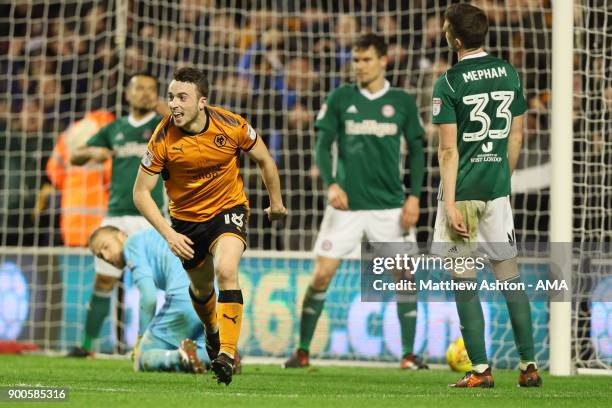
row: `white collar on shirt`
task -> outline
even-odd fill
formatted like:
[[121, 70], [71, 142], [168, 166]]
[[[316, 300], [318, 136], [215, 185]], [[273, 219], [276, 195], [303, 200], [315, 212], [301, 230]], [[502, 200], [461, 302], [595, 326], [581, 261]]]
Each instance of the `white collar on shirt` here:
[[470, 59], [482, 57], [488, 55], [487, 52], [484, 51], [474, 54], [467, 55], [460, 59], [462, 60], [459, 61], [467, 60], [465, 59]]
[[389, 81], [385, 80], [384, 85], [382, 89], [374, 93], [369, 92], [367, 89], [359, 87], [359, 90], [361, 94], [365, 97], [370, 100], [374, 100], [382, 96], [390, 89], [390, 85]]
[[150, 121], [157, 114], [154, 110], [139, 120], [136, 120], [131, 113], [128, 117], [128, 123], [132, 126], [136, 128], [142, 126]]

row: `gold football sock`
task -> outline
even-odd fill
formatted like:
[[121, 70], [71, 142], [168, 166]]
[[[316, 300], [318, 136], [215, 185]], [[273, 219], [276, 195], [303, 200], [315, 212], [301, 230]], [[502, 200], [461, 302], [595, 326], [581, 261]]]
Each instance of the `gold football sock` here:
[[237, 348], [241, 328], [243, 309], [243, 300], [241, 290], [226, 290], [219, 292], [219, 298], [217, 310], [217, 318], [219, 326], [219, 333], [221, 346], [220, 353], [224, 353], [234, 358]]

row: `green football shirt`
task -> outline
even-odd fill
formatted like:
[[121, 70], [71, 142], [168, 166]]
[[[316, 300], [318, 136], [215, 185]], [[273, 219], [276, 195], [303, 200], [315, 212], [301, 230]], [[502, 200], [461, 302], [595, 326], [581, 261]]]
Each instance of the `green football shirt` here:
[[[105, 126], [87, 141], [87, 146], [104, 147], [113, 151], [112, 166], [112, 174], [108, 208], [108, 216], [141, 215], [133, 203], [132, 192], [142, 157], [146, 151], [148, 142], [161, 117], [153, 114], [137, 122], [130, 116], [122, 117]], [[163, 189], [163, 183], [161, 178], [152, 192], [152, 197], [161, 210], [164, 204]]]
[[[368, 210], [398, 208], [402, 206], [405, 198], [404, 187], [400, 176], [401, 160], [400, 142], [403, 134], [409, 147], [413, 146], [419, 153], [422, 162], [422, 137], [424, 132], [414, 98], [401, 89], [393, 88], [385, 81], [385, 87], [374, 95], [361, 89], [355, 84], [344, 85], [331, 92], [319, 113], [315, 125], [316, 129], [323, 132], [329, 140], [319, 140], [317, 150], [324, 143], [323, 149], [328, 152], [331, 143], [335, 141], [337, 145], [337, 164], [335, 177], [321, 173], [326, 186], [336, 181], [347, 194], [350, 210]], [[419, 185], [411, 186], [411, 194], [418, 196], [421, 188], [420, 183], [414, 183]], [[422, 180], [422, 169], [420, 169], [420, 180]]]
[[469, 56], [461, 60], [438, 79], [434, 85], [432, 107], [432, 123], [437, 124], [456, 123], [459, 158], [455, 200], [480, 200], [487, 201], [510, 194], [511, 187], [507, 145], [513, 118], [521, 115], [528, 109], [517, 72], [508, 62], [482, 52]]

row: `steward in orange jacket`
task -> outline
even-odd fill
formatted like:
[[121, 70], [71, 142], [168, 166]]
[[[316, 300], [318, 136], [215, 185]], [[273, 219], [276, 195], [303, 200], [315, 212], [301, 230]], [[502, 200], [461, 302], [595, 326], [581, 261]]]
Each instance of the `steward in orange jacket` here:
[[46, 167], [47, 176], [55, 188], [61, 192], [61, 214], [60, 225], [63, 242], [65, 246], [86, 246], [90, 233], [99, 226], [107, 211], [108, 195], [108, 188], [111, 178], [111, 159], [101, 164], [90, 163], [84, 166], [71, 166], [70, 161], [70, 153], [83, 144], [104, 126], [114, 120], [114, 114], [104, 111], [95, 111], [88, 114], [82, 119], [72, 124], [59, 138]]

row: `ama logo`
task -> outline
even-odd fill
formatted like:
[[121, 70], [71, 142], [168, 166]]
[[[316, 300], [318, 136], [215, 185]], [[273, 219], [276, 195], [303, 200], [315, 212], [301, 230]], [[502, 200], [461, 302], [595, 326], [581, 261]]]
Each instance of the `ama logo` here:
[[484, 153], [488, 153], [492, 151], [493, 149], [493, 143], [491, 141], [484, 143], [482, 146], [482, 150]]

